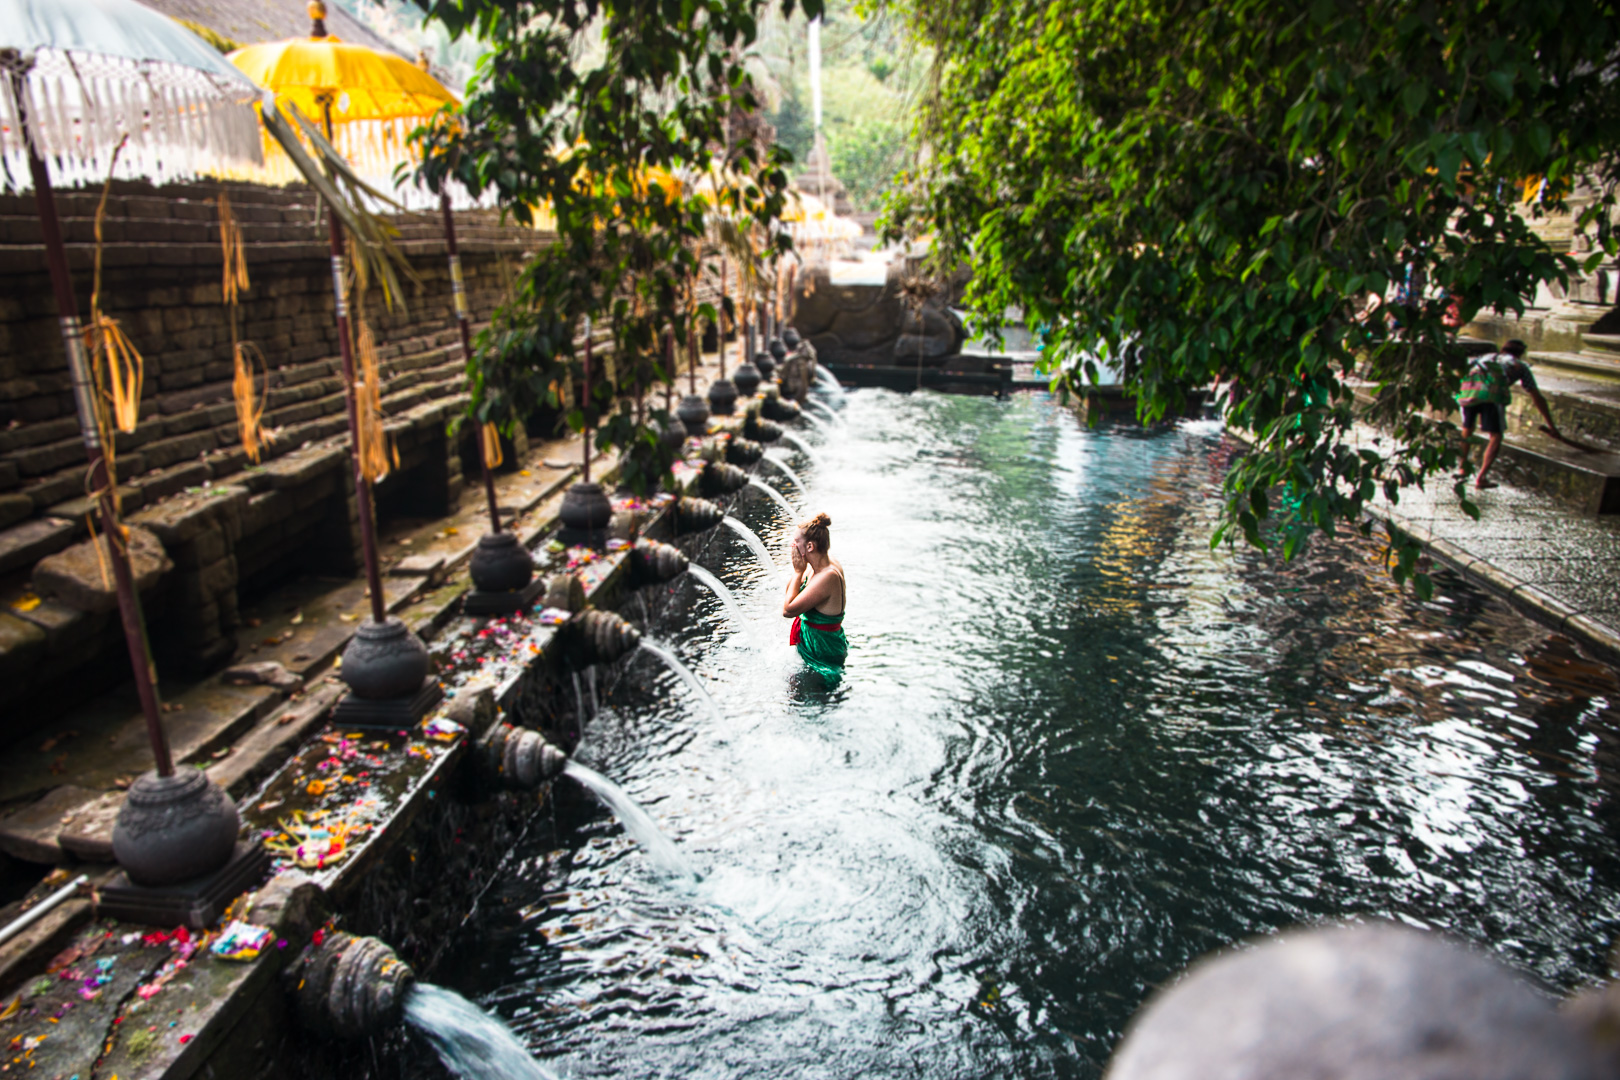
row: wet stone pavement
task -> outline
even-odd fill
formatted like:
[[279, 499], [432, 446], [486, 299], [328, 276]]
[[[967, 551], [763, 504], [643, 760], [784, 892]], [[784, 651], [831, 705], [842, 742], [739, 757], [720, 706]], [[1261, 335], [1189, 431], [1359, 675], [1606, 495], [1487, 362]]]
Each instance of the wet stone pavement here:
[[1466, 514], [1448, 479], [1403, 491], [1396, 505], [1381, 499], [1373, 511], [1421, 541], [1437, 556], [1498, 593], [1545, 624], [1567, 633], [1614, 659], [1620, 656], [1620, 519], [1579, 515], [1546, 495], [1507, 485], [1469, 493], [1481, 512], [1477, 522]]

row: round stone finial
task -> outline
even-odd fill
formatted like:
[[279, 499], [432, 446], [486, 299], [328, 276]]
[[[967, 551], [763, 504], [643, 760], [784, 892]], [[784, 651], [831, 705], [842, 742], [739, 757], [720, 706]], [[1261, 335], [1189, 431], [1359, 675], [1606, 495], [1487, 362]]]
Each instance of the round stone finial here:
[[133, 884], [149, 887], [165, 887], [198, 878], [222, 868], [230, 859], [241, 827], [237, 809], [227, 793], [199, 770], [185, 766], [166, 777], [150, 771], [135, 779], [118, 814], [111, 837], [114, 857]]
[[1109, 1080], [1278, 1080], [1330, 1076], [1344, 1080], [1594, 1080], [1602, 1074], [1594, 1048], [1550, 1001], [1494, 959], [1445, 939], [1389, 923], [1290, 931], [1251, 947], [1201, 960], [1159, 994], [1134, 1018], [1108, 1069]]

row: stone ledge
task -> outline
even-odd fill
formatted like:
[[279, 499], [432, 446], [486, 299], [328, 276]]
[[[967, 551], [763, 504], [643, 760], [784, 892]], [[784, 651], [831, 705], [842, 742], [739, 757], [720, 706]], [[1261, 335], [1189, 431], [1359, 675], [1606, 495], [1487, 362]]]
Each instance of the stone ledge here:
[[51, 864], [63, 861], [65, 854], [57, 839], [64, 825], [78, 811], [98, 797], [98, 792], [71, 785], [63, 785], [48, 792], [41, 798], [0, 819], [0, 851], [26, 862]]
[[1497, 567], [1483, 559], [1471, 556], [1450, 541], [1434, 537], [1430, 530], [1409, 521], [1386, 507], [1370, 505], [1367, 511], [1411, 537], [1466, 578], [1496, 594], [1517, 610], [1553, 630], [1567, 634], [1609, 663], [1620, 663], [1620, 629], [1608, 626], [1560, 601], [1543, 590]]

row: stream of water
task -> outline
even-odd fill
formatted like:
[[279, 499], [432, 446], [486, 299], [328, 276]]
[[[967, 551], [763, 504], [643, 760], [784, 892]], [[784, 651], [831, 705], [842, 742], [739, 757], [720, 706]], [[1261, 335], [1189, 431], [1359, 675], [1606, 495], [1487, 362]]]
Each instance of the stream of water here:
[[[653, 663], [624, 664], [587, 736], [593, 765], [637, 796], [705, 878], [690, 891], [652, 874], [618, 822], [586, 798], [562, 799], [554, 826], [533, 828], [462, 933], [441, 980], [501, 1016], [536, 1055], [575, 1078], [1097, 1078], [1142, 1001], [1203, 954], [1282, 927], [1323, 919], [1388, 918], [1448, 932], [1483, 947], [1554, 994], [1603, 979], [1620, 925], [1620, 678], [1571, 644], [1442, 569], [1428, 604], [1393, 586], [1374, 542], [1317, 541], [1291, 565], [1243, 547], [1209, 549], [1222, 476], [1236, 451], [1213, 424], [1093, 429], [1043, 394], [1006, 399], [850, 391], [816, 477], [814, 504], [832, 517], [832, 550], [848, 574], [849, 668], [833, 691], [804, 684], [780, 614], [781, 572], [761, 577], [741, 544], [713, 542], [710, 569], [733, 587], [750, 635], [669, 607], [647, 629], [695, 667], [726, 712], [718, 719]], [[758, 528], [776, 517], [761, 500], [742, 500], [735, 512]]]
[[404, 1014], [407, 1023], [421, 1032], [433, 1046], [448, 1069], [463, 1080], [557, 1080], [556, 1075], [537, 1062], [506, 1026], [456, 993], [438, 986], [418, 983], [410, 989], [404, 1003]]
[[741, 537], [749, 547], [761, 566], [770, 577], [779, 574], [779, 568], [757, 533], [735, 517], [728, 515], [723, 518], [721, 523]]
[[737, 631], [745, 631], [748, 626], [738, 600], [726, 584], [707, 570], [695, 563], [689, 563], [688, 570], [692, 577], [703, 584], [719, 599], [734, 627]]
[[788, 523], [796, 521], [797, 513], [782, 493], [752, 475], [748, 481], [748, 486], [764, 492], [787, 516]]
[[762, 459], [771, 465], [799, 489], [801, 496], [807, 495], [808, 491], [807, 485], [797, 472], [776, 454], [771, 452], [766, 452]]
[[695, 870], [670, 839], [658, 827], [649, 814], [618, 785], [598, 772], [570, 759], [564, 770], [564, 775], [571, 777], [586, 787], [611, 809], [626, 831], [645, 851], [649, 861], [664, 878], [694, 886], [699, 878]]
[[713, 719], [722, 721], [724, 714], [719, 706], [694, 673], [670, 650], [644, 634], [640, 643], [640, 648], [657, 657], [674, 674], [693, 691], [698, 698], [708, 709]]
[[810, 446], [791, 431], [783, 431], [782, 440], [798, 450], [813, 464], [820, 466], [823, 462], [819, 454]]

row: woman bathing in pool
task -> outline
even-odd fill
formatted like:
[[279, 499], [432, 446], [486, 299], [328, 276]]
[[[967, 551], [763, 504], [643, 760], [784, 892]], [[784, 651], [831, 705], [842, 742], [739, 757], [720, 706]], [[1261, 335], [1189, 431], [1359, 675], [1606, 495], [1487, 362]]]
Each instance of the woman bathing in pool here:
[[783, 616], [793, 619], [790, 640], [810, 668], [830, 680], [837, 680], [849, 652], [842, 624], [846, 601], [846, 585], [843, 567], [830, 557], [830, 519], [826, 513], [818, 513], [813, 519], [798, 526], [791, 547], [793, 574], [787, 585], [783, 607]]

